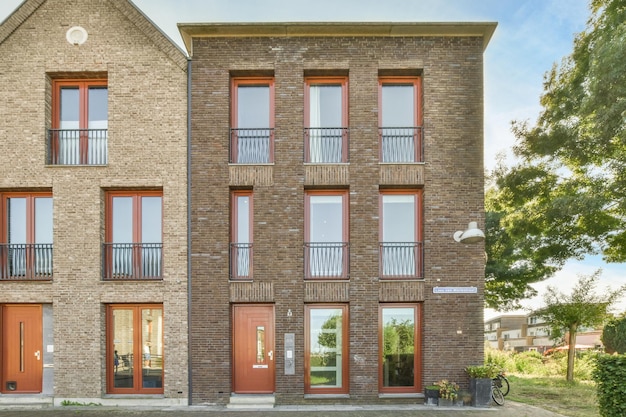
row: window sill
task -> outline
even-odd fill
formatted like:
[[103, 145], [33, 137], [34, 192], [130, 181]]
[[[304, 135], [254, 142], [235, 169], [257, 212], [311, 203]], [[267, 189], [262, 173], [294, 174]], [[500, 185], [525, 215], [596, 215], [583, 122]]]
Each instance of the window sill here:
[[381, 399], [400, 398], [402, 398], [421, 399], [425, 397], [423, 393], [379, 393], [378, 397]]
[[274, 162], [266, 163], [235, 163], [229, 162], [228, 165], [231, 166], [274, 166], [275, 164]]
[[426, 163], [422, 161], [420, 162], [378, 162], [379, 165], [425, 165]]
[[347, 394], [305, 394], [303, 399], [349, 399], [351, 395]]

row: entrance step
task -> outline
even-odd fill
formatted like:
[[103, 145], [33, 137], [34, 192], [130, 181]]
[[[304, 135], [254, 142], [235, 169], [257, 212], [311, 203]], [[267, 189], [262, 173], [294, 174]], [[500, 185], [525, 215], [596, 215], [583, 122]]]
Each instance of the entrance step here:
[[35, 395], [5, 394], [0, 394], [0, 409], [41, 409], [53, 407], [54, 400], [52, 396]]
[[230, 401], [226, 408], [239, 409], [264, 409], [273, 408], [275, 403], [275, 398], [273, 394], [232, 394], [230, 397]]

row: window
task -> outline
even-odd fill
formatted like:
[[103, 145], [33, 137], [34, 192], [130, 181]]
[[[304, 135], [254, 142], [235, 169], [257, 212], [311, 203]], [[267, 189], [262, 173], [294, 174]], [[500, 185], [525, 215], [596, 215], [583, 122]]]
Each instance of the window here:
[[48, 280], [52, 278], [53, 258], [53, 206], [51, 193], [0, 193], [0, 212], [2, 221], [0, 225], [0, 280]]
[[385, 191], [380, 194], [380, 233], [381, 237], [380, 250], [380, 278], [422, 278], [423, 253], [421, 240], [421, 191]]
[[305, 308], [306, 312], [305, 357], [305, 393], [332, 394], [347, 393], [349, 388], [348, 379], [348, 331], [349, 327], [348, 316], [348, 305], [310, 305]]
[[305, 278], [349, 278], [348, 207], [348, 191], [310, 191], [305, 194], [305, 220], [306, 224], [305, 233]]
[[347, 78], [343, 77], [332, 78], [320, 77], [308, 77], [305, 82], [305, 162], [316, 163], [336, 163], [347, 162], [348, 147], [347, 84]]
[[421, 95], [421, 80], [417, 77], [386, 77], [379, 80], [379, 109], [380, 161], [386, 163], [405, 163], [422, 161], [421, 109], [419, 99]]
[[107, 355], [106, 360], [107, 374], [107, 393], [124, 394], [154, 394], [163, 393], [163, 366], [164, 362], [163, 347], [163, 309], [161, 304], [122, 304], [107, 306]]
[[54, 165], [106, 165], [108, 158], [107, 149], [108, 133], [108, 92], [106, 80], [58, 80], [53, 82], [53, 129], [49, 129], [48, 142], [48, 163]]
[[420, 334], [418, 311], [418, 306], [409, 304], [386, 304], [379, 307], [379, 346], [381, 350], [379, 368], [379, 392], [399, 393], [406, 392], [421, 392], [419, 371], [420, 357], [421, 353], [419, 344]]
[[274, 85], [273, 77], [259, 77], [257, 78], [232, 78], [231, 129], [230, 162], [241, 164], [273, 163]]
[[107, 280], [128, 279], [162, 279], [162, 193], [159, 191], [147, 192], [107, 192], [106, 209], [106, 243], [104, 243], [104, 259], [103, 278]]
[[231, 197], [231, 256], [230, 275], [231, 279], [252, 279], [252, 265], [253, 235], [252, 231], [253, 223], [253, 206], [252, 191], [233, 191]]

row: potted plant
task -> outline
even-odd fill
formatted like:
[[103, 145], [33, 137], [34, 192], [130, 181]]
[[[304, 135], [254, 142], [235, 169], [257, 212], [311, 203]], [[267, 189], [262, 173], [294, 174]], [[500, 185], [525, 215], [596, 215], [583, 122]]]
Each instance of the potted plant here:
[[424, 401], [425, 405], [438, 405], [439, 391], [439, 386], [433, 384], [425, 387], [425, 397]]
[[439, 395], [438, 406], [452, 406], [458, 396], [459, 385], [454, 382], [449, 381], [445, 379], [443, 379], [433, 384], [439, 387]]
[[465, 372], [470, 376], [470, 392], [472, 399], [473, 407], [489, 407], [491, 404], [491, 389], [492, 379], [496, 377], [498, 373], [497, 367], [493, 364], [487, 363], [489, 364], [481, 365], [469, 366], [465, 368]]

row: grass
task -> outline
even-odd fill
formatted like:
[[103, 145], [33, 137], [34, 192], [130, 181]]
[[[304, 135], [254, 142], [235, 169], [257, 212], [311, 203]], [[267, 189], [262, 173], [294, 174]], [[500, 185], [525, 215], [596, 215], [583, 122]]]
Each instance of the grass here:
[[594, 383], [589, 381], [576, 381], [569, 383], [562, 377], [535, 377], [523, 375], [517, 376], [507, 374], [511, 387], [507, 399], [536, 406], [568, 417], [599, 417], [599, 412], [596, 397], [596, 388]]

